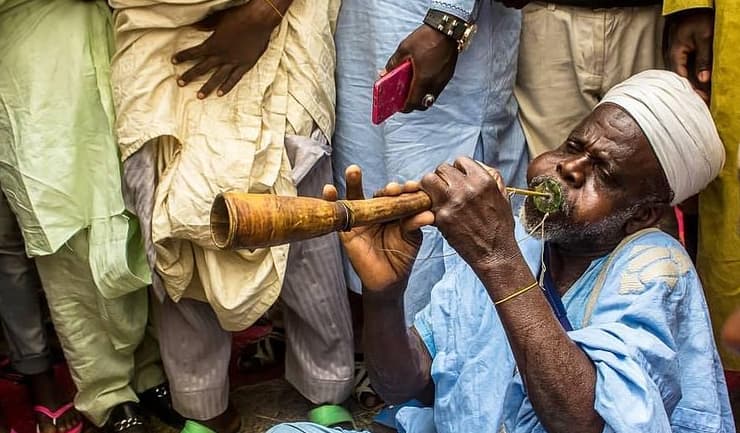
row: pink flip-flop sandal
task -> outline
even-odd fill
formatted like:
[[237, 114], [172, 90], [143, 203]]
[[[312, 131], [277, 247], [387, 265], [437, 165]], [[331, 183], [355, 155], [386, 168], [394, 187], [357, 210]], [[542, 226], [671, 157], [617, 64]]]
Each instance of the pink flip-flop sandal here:
[[[34, 412], [39, 413], [51, 419], [55, 428], [57, 425], [57, 420], [74, 407], [74, 403], [69, 403], [54, 411], [53, 411], [46, 407], [39, 405], [34, 406], [33, 409]], [[83, 428], [83, 422], [80, 422], [79, 424], [66, 432], [67, 433], [81, 433]], [[37, 423], [37, 433], [40, 433], [40, 428]]]

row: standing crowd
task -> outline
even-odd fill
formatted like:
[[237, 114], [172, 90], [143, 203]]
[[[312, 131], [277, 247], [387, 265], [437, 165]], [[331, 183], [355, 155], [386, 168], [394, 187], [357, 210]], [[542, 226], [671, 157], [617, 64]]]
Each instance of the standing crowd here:
[[[354, 428], [351, 414], [342, 405], [351, 395], [364, 407], [380, 410], [375, 426], [409, 433], [510, 432], [735, 432], [732, 408], [740, 405], [740, 299], [740, 109], [740, 4], [730, 0], [325, 0], [0, 0], [0, 317], [12, 368], [27, 377], [39, 433], [151, 433], [153, 416], [184, 433], [245, 432], [244, 417], [229, 400], [232, 336], [268, 316], [277, 324], [258, 355], [240, 354], [239, 365], [260, 368], [268, 353], [284, 348], [285, 379], [313, 405], [306, 422], [274, 426], [270, 432], [339, 432]], [[358, 199], [426, 191], [433, 208], [404, 219], [274, 247], [234, 251], [218, 250], [210, 235], [210, 209], [216, 195], [233, 190], [262, 194]], [[372, 125], [373, 83], [409, 58], [414, 70], [404, 108], [381, 125]], [[77, 391], [69, 402], [55, 383], [44, 305], [45, 301]], [[544, 213], [533, 200], [510, 197], [504, 186], [535, 188], [556, 183], [560, 209]], [[0, 433], [15, 432], [0, 411]]]

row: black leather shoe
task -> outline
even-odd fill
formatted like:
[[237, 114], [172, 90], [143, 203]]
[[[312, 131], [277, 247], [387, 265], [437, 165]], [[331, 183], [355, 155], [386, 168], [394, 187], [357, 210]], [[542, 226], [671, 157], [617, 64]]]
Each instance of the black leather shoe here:
[[138, 395], [141, 408], [151, 416], [155, 417], [164, 423], [180, 431], [184, 427], [185, 419], [174, 410], [168, 385], [169, 384], [165, 383], [148, 390]]
[[108, 433], [150, 433], [151, 429], [149, 427], [145, 417], [140, 412], [139, 408], [135, 403], [127, 402], [119, 405], [114, 408], [106, 425], [105, 431]]

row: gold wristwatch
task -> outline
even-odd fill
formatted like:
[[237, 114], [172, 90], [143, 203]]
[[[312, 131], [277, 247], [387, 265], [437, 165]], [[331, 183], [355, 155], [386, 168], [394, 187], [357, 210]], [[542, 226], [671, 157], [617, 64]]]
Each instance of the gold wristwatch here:
[[454, 40], [457, 44], [458, 52], [463, 52], [468, 48], [477, 30], [477, 25], [473, 23], [469, 23], [456, 16], [434, 9], [430, 9], [427, 13], [424, 19], [424, 23], [434, 28], [448, 37]]

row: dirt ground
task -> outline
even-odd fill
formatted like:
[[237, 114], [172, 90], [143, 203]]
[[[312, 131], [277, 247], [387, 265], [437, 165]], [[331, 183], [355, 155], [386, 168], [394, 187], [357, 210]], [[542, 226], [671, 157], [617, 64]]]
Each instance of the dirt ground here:
[[[232, 401], [243, 416], [244, 426], [242, 433], [263, 433], [276, 424], [285, 422], [306, 421], [308, 412], [313, 406], [305, 399], [282, 378], [238, 388], [232, 392]], [[346, 406], [352, 413], [358, 428], [362, 430], [368, 428], [375, 413], [364, 410], [350, 399]], [[156, 433], [177, 433], [177, 431], [160, 424], [157, 429]]]
[[[290, 385], [282, 377], [283, 372], [281, 367], [275, 366], [251, 376], [232, 376], [232, 401], [243, 417], [244, 427], [241, 433], [263, 433], [273, 426], [284, 422], [307, 421], [307, 414], [313, 407], [310, 402], [305, 399]], [[351, 398], [343, 405], [351, 411], [358, 430], [368, 429], [376, 412], [364, 410]], [[63, 358], [52, 328], [49, 328], [50, 341], [54, 355], [59, 361]], [[178, 433], [178, 431], [155, 421], [153, 433]], [[4, 340], [4, 336], [0, 332], [0, 360], [8, 351], [7, 344]], [[60, 376], [66, 377], [63, 381], [68, 387], [72, 386], [66, 373]], [[4, 400], [0, 398], [0, 404]]]

